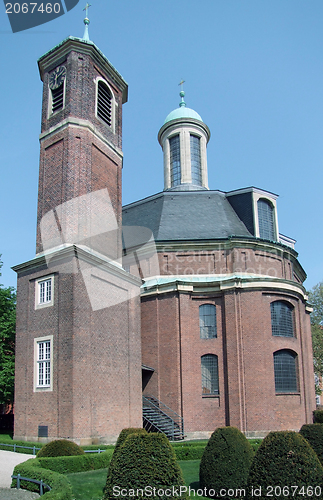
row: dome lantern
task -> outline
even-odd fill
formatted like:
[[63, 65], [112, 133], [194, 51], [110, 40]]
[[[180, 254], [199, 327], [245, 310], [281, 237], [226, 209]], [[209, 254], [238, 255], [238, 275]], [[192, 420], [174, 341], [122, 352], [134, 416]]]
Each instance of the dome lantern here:
[[181, 100], [178, 107], [168, 114], [158, 134], [158, 139], [164, 154], [164, 190], [203, 190], [208, 189], [207, 162], [207, 155], [206, 150], [207, 144], [210, 138], [210, 131], [198, 113], [192, 109], [187, 107], [184, 100], [185, 94], [183, 88], [180, 93]]

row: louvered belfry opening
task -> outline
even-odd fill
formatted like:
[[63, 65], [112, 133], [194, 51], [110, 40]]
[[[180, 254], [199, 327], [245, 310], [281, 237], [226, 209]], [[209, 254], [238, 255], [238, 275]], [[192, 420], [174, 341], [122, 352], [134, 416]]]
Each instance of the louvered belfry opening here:
[[62, 85], [56, 89], [53, 89], [52, 92], [52, 113], [53, 113], [63, 108], [64, 92], [64, 83], [62, 83]]
[[98, 117], [102, 119], [106, 123], [110, 126], [112, 121], [111, 117], [112, 111], [112, 96], [110, 91], [107, 85], [103, 82], [99, 80], [98, 87], [98, 96], [97, 113]]

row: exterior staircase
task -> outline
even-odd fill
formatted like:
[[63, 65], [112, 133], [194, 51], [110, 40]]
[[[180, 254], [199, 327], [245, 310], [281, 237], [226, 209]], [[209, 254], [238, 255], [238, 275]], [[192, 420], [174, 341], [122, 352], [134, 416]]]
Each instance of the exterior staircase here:
[[184, 439], [184, 431], [183, 418], [175, 412], [153, 396], [145, 395], [143, 398], [143, 427], [149, 432], [160, 432], [165, 434], [171, 441]]

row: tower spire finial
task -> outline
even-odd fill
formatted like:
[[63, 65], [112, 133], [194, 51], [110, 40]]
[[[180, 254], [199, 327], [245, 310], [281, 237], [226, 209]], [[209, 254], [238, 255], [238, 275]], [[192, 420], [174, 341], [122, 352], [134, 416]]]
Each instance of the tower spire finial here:
[[182, 81], [178, 84], [181, 86], [180, 96], [181, 98], [181, 102], [179, 104], [180, 107], [186, 107], [186, 104], [184, 100], [185, 93], [183, 89], [183, 85], [185, 82], [184, 80], [180, 80]]
[[90, 41], [89, 35], [88, 26], [90, 23], [90, 21], [88, 17], [88, 9], [91, 5], [92, 4], [86, 3], [86, 5], [84, 9], [82, 10], [86, 12], [86, 16], [84, 19], [85, 28], [83, 38], [83, 40], [88, 41]]

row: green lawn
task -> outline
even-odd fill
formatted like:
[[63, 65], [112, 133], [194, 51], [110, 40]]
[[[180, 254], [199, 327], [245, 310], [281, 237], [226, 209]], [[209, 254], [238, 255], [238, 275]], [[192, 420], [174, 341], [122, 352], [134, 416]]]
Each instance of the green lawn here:
[[[107, 474], [107, 468], [94, 471], [90, 471], [83, 473], [66, 474], [66, 475], [72, 485], [74, 494], [76, 500], [101, 500], [104, 486], [105, 486]], [[179, 464], [183, 472], [185, 483], [188, 486], [194, 489], [198, 489], [199, 479], [199, 466], [200, 460], [192, 460], [190, 461], [180, 461]]]
[[107, 469], [100, 469], [98, 470], [81, 473], [67, 474], [66, 476], [72, 484], [73, 491], [76, 500], [101, 500], [103, 493], [103, 489], [105, 485], [107, 476]]

